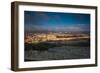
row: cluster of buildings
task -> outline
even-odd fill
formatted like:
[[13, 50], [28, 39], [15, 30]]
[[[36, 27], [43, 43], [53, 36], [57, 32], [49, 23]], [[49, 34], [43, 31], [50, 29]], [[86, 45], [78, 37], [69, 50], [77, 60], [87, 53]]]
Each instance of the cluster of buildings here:
[[51, 41], [55, 41], [60, 40], [58, 41], [62, 40], [61, 41], [67, 40], [78, 39], [85, 38], [89, 38], [89, 35], [85, 34], [73, 34], [59, 33], [38, 33], [32, 34], [33, 33], [29, 34], [26, 34], [25, 37], [25, 43], [35, 43], [42, 42]]

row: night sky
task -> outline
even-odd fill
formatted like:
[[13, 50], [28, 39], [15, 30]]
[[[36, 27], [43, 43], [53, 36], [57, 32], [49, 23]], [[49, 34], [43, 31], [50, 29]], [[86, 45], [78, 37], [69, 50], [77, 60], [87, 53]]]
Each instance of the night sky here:
[[72, 13], [67, 13], [53, 12], [43, 12], [29, 11], [24, 11], [24, 24], [25, 32], [30, 31], [30, 32], [35, 31], [39, 31], [37, 32], [42, 31], [40, 32], [45, 31], [51, 31], [60, 32], [58, 31], [65, 32], [89, 32], [90, 30], [90, 14], [86, 14]]

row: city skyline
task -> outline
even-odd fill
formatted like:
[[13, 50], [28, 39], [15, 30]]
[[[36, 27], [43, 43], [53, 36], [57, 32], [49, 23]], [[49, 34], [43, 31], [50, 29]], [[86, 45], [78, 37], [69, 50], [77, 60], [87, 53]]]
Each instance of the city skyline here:
[[32, 32], [48, 31], [63, 32], [90, 32], [90, 14], [86, 14], [72, 13], [68, 13], [52, 12], [46, 12], [30, 11], [25, 11], [24, 14], [24, 19], [25, 17], [24, 22], [24, 26], [25, 30], [24, 28], [25, 32], [31, 31], [29, 32]]

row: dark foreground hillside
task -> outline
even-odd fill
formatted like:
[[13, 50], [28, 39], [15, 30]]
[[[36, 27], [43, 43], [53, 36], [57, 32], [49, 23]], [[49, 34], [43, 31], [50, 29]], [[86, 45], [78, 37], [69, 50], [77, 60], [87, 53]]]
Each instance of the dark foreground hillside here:
[[77, 40], [63, 41], [50, 41], [46, 42], [34, 43], [30, 43], [32, 44], [25, 43], [25, 52], [24, 61], [36, 61], [51, 60], [56, 60], [71, 59], [83, 59], [90, 58], [90, 43], [89, 39], [80, 39], [82, 40]]

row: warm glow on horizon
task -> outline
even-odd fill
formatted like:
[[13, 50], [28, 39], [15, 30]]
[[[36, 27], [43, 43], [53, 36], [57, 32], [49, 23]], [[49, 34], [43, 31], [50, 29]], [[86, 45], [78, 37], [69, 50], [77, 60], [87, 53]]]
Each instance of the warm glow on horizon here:
[[53, 41], [67, 41], [74, 40], [77, 39], [75, 40], [80, 39], [88, 39], [89, 37], [89, 35], [85, 34], [75, 34], [77, 35], [73, 34], [68, 34], [56, 33], [57, 34], [53, 33], [44, 34], [40, 33], [42, 34], [34, 34], [36, 35], [32, 34], [31, 36], [29, 35], [25, 36], [26, 38], [25, 39], [25, 43], [36, 43], [40, 42]]

